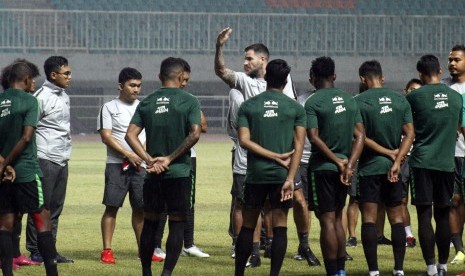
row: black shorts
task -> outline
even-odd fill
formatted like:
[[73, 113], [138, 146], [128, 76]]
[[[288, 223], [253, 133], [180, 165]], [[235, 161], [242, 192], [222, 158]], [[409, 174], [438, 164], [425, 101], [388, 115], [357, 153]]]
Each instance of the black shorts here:
[[40, 212], [43, 208], [50, 209], [44, 206], [44, 200], [42, 190], [42, 183], [40, 178], [36, 175], [36, 180], [30, 182], [20, 183], [0, 183], [0, 214], [16, 213], [19, 212], [23, 214], [28, 213], [36, 213]]
[[307, 172], [308, 168], [308, 163], [300, 163], [300, 165], [296, 173], [294, 180], [294, 190], [297, 190], [302, 189], [305, 199], [308, 200], [308, 176]]
[[249, 184], [245, 183], [244, 192], [244, 198], [243, 202], [245, 207], [249, 209], [263, 209], [264, 205], [266, 199], [269, 198], [271, 209], [290, 209], [293, 205], [293, 201], [289, 200], [281, 202], [281, 189], [283, 184]]
[[144, 209], [145, 212], [156, 213], [160, 214], [166, 211], [169, 214], [188, 214], [192, 208], [192, 195], [193, 185], [191, 177], [186, 177], [170, 179], [164, 179], [161, 177], [154, 175], [149, 175], [145, 179], [143, 191]]
[[402, 182], [393, 183], [389, 182], [387, 178], [387, 174], [382, 175], [362, 176], [359, 177], [359, 189], [358, 198], [359, 202], [366, 202], [379, 203], [383, 202], [388, 207], [392, 207], [400, 205], [402, 201]]
[[[314, 210], [318, 214], [340, 210], [344, 208], [346, 200], [347, 194], [347, 187], [340, 180], [340, 173], [332, 171], [315, 171], [313, 172], [309, 172], [309, 177], [312, 181], [311, 186], [309, 190], [309, 210]], [[314, 178], [312, 179], [311, 176], [312, 174]]]
[[143, 208], [143, 189], [145, 173], [144, 169], [137, 170], [137, 169], [131, 166], [125, 171], [122, 170], [122, 164], [114, 163], [110, 164], [106, 164], [105, 173], [105, 186], [104, 195], [102, 203], [107, 206], [116, 207], [122, 207], [126, 196], [129, 192], [129, 197], [130, 203], [133, 208]]
[[411, 187], [411, 203], [414, 205], [423, 205], [448, 206], [452, 206], [452, 201], [454, 181], [454, 172], [446, 172], [420, 168], [412, 168], [413, 174], [413, 181]]
[[455, 175], [454, 182], [454, 194], [458, 193], [459, 194], [463, 197], [464, 189], [464, 182], [462, 176], [463, 163], [464, 159], [463, 157], [455, 157], [454, 160], [455, 164], [455, 168], [454, 175]]
[[233, 182], [231, 190], [231, 194], [233, 197], [238, 199], [242, 201], [243, 200], [244, 192], [244, 184], [246, 176], [246, 175], [239, 174], [233, 173]]
[[404, 198], [408, 197], [409, 187], [412, 181], [410, 165], [409, 164], [409, 156], [407, 156], [401, 166], [400, 171], [400, 180], [402, 183], [402, 198]]

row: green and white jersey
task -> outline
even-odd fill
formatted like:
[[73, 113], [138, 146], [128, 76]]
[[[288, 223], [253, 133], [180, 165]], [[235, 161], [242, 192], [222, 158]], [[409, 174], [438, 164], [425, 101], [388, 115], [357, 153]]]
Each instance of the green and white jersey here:
[[[11, 151], [22, 137], [24, 126], [37, 127], [38, 117], [39, 112], [37, 99], [30, 94], [24, 91], [10, 88], [0, 94], [0, 154], [5, 158], [9, 155]], [[38, 163], [37, 154], [36, 138], [34, 134], [30, 142], [18, 157], [13, 161], [12, 165], [16, 172], [16, 178], [15, 182], [20, 183], [29, 182], [35, 180], [36, 176], [43, 177]]]
[[[250, 139], [264, 148], [277, 153], [285, 153], [293, 150], [294, 129], [299, 126], [305, 128], [306, 123], [305, 112], [302, 106], [284, 94], [273, 90], [268, 90], [244, 102], [239, 109], [238, 118], [238, 128], [244, 127], [250, 129]], [[274, 161], [247, 151], [247, 171], [245, 183], [250, 184], [282, 184], [285, 180], [288, 173], [287, 169], [279, 165]]]
[[[405, 97], [388, 88], [372, 88], [354, 97], [360, 109], [361, 114], [366, 133], [366, 137], [372, 139], [378, 144], [387, 149], [398, 149], [401, 143], [402, 129], [403, 125], [409, 123], [413, 123], [411, 109], [409, 104]], [[391, 159], [368, 148], [365, 147], [359, 160], [358, 173], [361, 176], [365, 176], [385, 174], [389, 171], [393, 163]]]
[[426, 85], [409, 93], [406, 97], [411, 106], [413, 116], [415, 132], [415, 139], [410, 159], [410, 166], [414, 168], [421, 168], [449, 172], [454, 172], [454, 157], [457, 134], [457, 129], [462, 116], [462, 98], [459, 93], [443, 84], [438, 83]]
[[[318, 90], [308, 98], [305, 104], [305, 108], [307, 117], [307, 129], [317, 128], [321, 139], [335, 155], [341, 158], [348, 158], [351, 153], [355, 124], [362, 122], [360, 111], [354, 99], [348, 93], [336, 88], [327, 88]], [[327, 158], [316, 145], [311, 144], [311, 155], [309, 161], [309, 170], [316, 171], [328, 170], [331, 171], [338, 171], [337, 165]]]
[[[161, 88], [150, 95], [142, 101], [138, 106], [130, 123], [145, 129], [146, 135], [146, 141], [147, 152], [153, 157], [166, 156], [174, 152], [182, 143], [189, 134], [192, 125], [201, 125], [200, 112], [200, 105], [197, 99], [192, 95], [180, 89], [174, 88]], [[163, 177], [169, 179], [173, 178], [190, 177], [191, 162], [190, 153], [188, 150], [184, 155], [173, 161], [170, 166], [168, 171], [164, 173]]]

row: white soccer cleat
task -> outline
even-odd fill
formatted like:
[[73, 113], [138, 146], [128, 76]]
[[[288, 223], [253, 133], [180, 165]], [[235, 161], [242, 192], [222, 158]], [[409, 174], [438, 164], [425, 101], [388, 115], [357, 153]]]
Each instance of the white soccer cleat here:
[[197, 246], [193, 245], [192, 247], [185, 249], [187, 248], [183, 248], [183, 255], [186, 256], [191, 256], [195, 257], [206, 258], [210, 257], [210, 255], [204, 252], [199, 248]]

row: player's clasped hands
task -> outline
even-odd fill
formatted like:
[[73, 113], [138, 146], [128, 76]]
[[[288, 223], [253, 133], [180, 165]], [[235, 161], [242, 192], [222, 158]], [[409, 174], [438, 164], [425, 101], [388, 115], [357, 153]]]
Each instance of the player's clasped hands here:
[[280, 154], [275, 160], [278, 164], [285, 168], [289, 169], [289, 166], [291, 161], [291, 157], [295, 150], [293, 149], [292, 151], [285, 153]]
[[157, 157], [155, 158], [150, 160], [150, 161], [147, 165], [146, 172], [149, 173], [161, 174], [162, 173], [169, 169], [170, 159], [167, 157]]

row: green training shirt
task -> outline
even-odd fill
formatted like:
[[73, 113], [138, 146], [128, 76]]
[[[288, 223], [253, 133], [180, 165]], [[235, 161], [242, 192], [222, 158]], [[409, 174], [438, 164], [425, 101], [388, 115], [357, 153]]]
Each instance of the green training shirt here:
[[[200, 112], [200, 105], [197, 99], [192, 95], [180, 89], [174, 88], [161, 88], [150, 95], [139, 104], [130, 123], [145, 129], [146, 135], [146, 142], [147, 152], [153, 157], [166, 156], [174, 152], [182, 143], [189, 134], [192, 125], [201, 125]], [[191, 162], [190, 153], [189, 151], [171, 163], [168, 170], [163, 174], [163, 178], [170, 178], [190, 177]]]
[[[30, 94], [24, 91], [10, 88], [0, 94], [0, 154], [5, 158], [9, 155], [11, 151], [22, 137], [24, 126], [30, 126], [36, 128], [38, 120], [39, 109], [37, 99]], [[35, 180], [36, 176], [43, 177], [38, 162], [35, 132], [31, 141], [17, 158], [13, 161], [12, 165], [16, 172], [16, 183], [23, 183]]]
[[[307, 117], [307, 129], [317, 128], [321, 139], [335, 155], [341, 158], [347, 158], [350, 156], [355, 125], [362, 122], [362, 120], [358, 106], [352, 96], [345, 92], [337, 88], [326, 88], [318, 90], [308, 98], [305, 104], [305, 108]], [[311, 149], [311, 155], [309, 161], [309, 170], [316, 171], [328, 170], [331, 171], [338, 171], [337, 165], [327, 158], [316, 145], [312, 144]]]
[[457, 135], [457, 131], [462, 114], [462, 98], [459, 93], [443, 84], [439, 83], [426, 85], [409, 93], [406, 97], [411, 106], [413, 116], [415, 132], [415, 139], [410, 159], [410, 166], [414, 168], [421, 168], [449, 172], [453, 172], [455, 167], [454, 163], [455, 147]]
[[[398, 149], [401, 143], [402, 128], [404, 124], [413, 123], [411, 109], [409, 104], [405, 97], [388, 88], [372, 88], [354, 97], [360, 109], [361, 114], [366, 133], [366, 137], [371, 139], [380, 145], [391, 150]], [[393, 162], [390, 158], [374, 151], [365, 146], [359, 161], [358, 172], [359, 176], [365, 176], [385, 174], [389, 171], [392, 166]]]
[[[294, 128], [299, 126], [305, 128], [306, 123], [305, 112], [302, 106], [284, 94], [276, 91], [268, 90], [244, 102], [241, 106], [238, 113], [238, 127], [247, 127], [250, 131], [250, 139], [264, 148], [277, 153], [285, 153], [293, 150]], [[288, 173], [287, 169], [279, 165], [274, 161], [247, 151], [247, 170], [245, 183], [250, 184], [283, 184], [286, 178]]]

